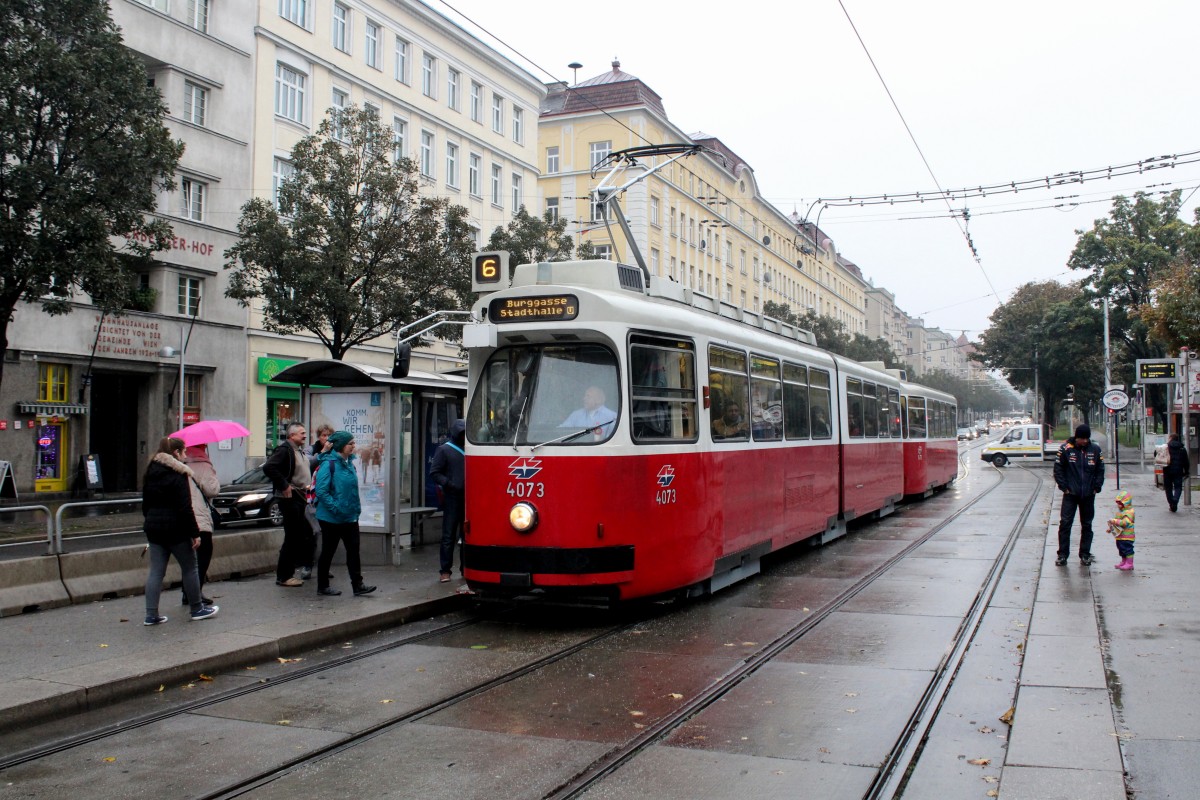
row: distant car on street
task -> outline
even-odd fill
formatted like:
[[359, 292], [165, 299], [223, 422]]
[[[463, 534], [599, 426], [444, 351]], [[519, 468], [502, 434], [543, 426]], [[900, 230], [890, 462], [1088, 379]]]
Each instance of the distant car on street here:
[[957, 436], [958, 440], [970, 440], [976, 437], [973, 429], [969, 427], [959, 427], [957, 430]]
[[211, 499], [214, 521], [218, 526], [256, 522], [264, 526], [280, 526], [283, 522], [282, 513], [270, 482], [260, 466], [248, 471], [230, 483], [222, 486], [219, 494]]

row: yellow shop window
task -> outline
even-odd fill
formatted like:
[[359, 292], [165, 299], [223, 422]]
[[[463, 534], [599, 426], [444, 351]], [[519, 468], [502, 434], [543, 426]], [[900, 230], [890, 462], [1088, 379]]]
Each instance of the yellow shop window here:
[[37, 401], [44, 402], [66, 403], [68, 396], [68, 387], [69, 367], [65, 365], [42, 363], [39, 366], [38, 394]]

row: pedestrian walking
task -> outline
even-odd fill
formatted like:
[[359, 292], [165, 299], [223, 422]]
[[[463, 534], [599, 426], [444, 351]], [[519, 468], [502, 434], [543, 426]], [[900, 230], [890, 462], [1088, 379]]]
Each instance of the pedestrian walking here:
[[1127, 571], [1133, 569], [1133, 564], [1135, 533], [1135, 515], [1132, 494], [1126, 490], [1122, 490], [1116, 495], [1115, 500], [1118, 510], [1116, 516], [1108, 521], [1108, 532], [1114, 536], [1121, 561], [1115, 565], [1115, 569]]
[[313, 567], [316, 563], [317, 548], [321, 534], [321, 528], [315, 513], [315, 481], [321, 455], [329, 451], [328, 438], [335, 431], [330, 424], [321, 424], [316, 431], [316, 441], [304, 449], [308, 459], [311, 477], [306, 493], [305, 517], [313, 531], [308, 546], [304, 552], [305, 560], [301, 563], [300, 576], [305, 581], [311, 577]]
[[377, 586], [364, 584], [361, 572], [359, 516], [361, 512], [358, 476], [353, 462], [356, 443], [352, 434], [346, 431], [337, 431], [329, 436], [330, 450], [321, 456], [315, 487], [316, 501], [316, 515], [322, 530], [321, 552], [317, 567], [318, 595], [335, 596], [343, 593], [330, 586], [332, 561], [339, 542], [345, 545], [348, 571], [354, 595], [365, 595], [375, 591]]
[[462, 524], [465, 516], [465, 422], [460, 419], [452, 422], [450, 438], [436, 450], [431, 464], [430, 477], [443, 490], [442, 535], [440, 551], [440, 582], [445, 583], [451, 580], [455, 547], [461, 535]]
[[302, 450], [307, 433], [305, 426], [299, 423], [290, 423], [286, 431], [286, 440], [275, 448], [262, 467], [264, 473], [271, 481], [284, 520], [284, 539], [277, 562], [276, 585], [287, 587], [300, 587], [304, 581], [294, 576], [297, 569], [306, 559], [305, 553], [311, 549], [312, 529], [305, 516], [306, 491], [311, 479], [308, 459]]
[[1055, 564], [1060, 567], [1066, 564], [1070, 554], [1071, 530], [1077, 510], [1080, 522], [1080, 541], [1079, 552], [1081, 563], [1086, 566], [1094, 563], [1091, 547], [1093, 536], [1092, 524], [1095, 513], [1095, 496], [1102, 489], [1104, 481], [1104, 463], [1100, 447], [1090, 441], [1091, 435], [1090, 427], [1085, 423], [1076, 428], [1074, 437], [1061, 447], [1055, 461], [1054, 478], [1058, 487], [1063, 493], [1058, 534], [1059, 542]]
[[159, 604], [163, 582], [170, 557], [174, 556], [181, 569], [184, 592], [190, 608], [191, 619], [198, 621], [215, 617], [219, 610], [217, 605], [206, 606], [202, 601], [195, 552], [201, 541], [192, 502], [193, 471], [182, 461], [186, 445], [180, 438], [164, 437], [149, 464], [143, 479], [142, 509], [150, 559], [149, 572], [145, 588], [145, 626], [159, 625], [168, 621], [168, 617], [159, 614]]
[[1178, 505], [1182, 492], [1184, 478], [1190, 475], [1190, 462], [1187, 450], [1182, 441], [1179, 433], [1171, 433], [1168, 438], [1167, 449], [1169, 460], [1163, 469], [1163, 477], [1164, 489], [1171, 512], [1177, 512]]
[[[220, 492], [220, 484], [209, 456], [206, 443], [186, 447], [183, 462], [192, 470], [191, 493], [192, 508], [202, 542], [196, 552], [198, 577], [202, 600], [205, 605], [213, 605], [213, 600], [203, 596], [203, 585], [208, 581], [207, 572], [211, 563], [213, 552], [213, 514], [208, 500]], [[188, 600], [185, 592], [182, 598], [182, 604], [187, 606]]]

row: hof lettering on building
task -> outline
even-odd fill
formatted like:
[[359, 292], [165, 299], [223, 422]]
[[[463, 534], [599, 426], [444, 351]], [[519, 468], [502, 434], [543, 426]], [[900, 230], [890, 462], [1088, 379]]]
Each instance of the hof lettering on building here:
[[162, 345], [160, 322], [130, 317], [115, 319], [97, 314], [94, 318], [92, 331], [96, 338], [95, 350], [97, 355], [144, 359], [148, 358], [157, 359]]
[[[212, 255], [217, 248], [214, 244], [196, 239], [188, 239], [184, 237], [171, 237], [168, 241], [168, 250], [175, 250], [189, 252], [202, 256]], [[134, 234], [126, 234], [127, 239], [143, 244], [148, 244], [151, 238], [144, 233], [139, 232]]]

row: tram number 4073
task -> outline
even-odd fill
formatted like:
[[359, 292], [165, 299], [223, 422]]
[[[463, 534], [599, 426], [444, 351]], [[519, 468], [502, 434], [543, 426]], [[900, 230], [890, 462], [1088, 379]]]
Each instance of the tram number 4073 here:
[[518, 482], [509, 482], [507, 486], [507, 494], [512, 497], [523, 498], [544, 497], [545, 489], [544, 483], [540, 482], [526, 481], [520, 481]]
[[656, 503], [660, 505], [673, 504], [677, 501], [676, 489], [662, 489], [656, 492]]

